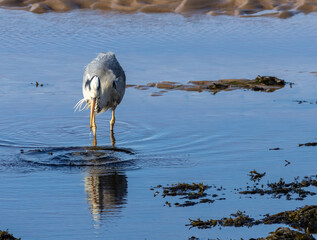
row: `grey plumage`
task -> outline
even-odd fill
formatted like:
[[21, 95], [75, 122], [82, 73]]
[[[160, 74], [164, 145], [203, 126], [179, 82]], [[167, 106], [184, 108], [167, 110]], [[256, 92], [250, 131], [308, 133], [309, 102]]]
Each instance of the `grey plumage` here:
[[[107, 52], [105, 53], [101, 53], [86, 66], [85, 71], [83, 75], [83, 80], [82, 89], [84, 98], [78, 102], [75, 106], [75, 110], [82, 110], [87, 109], [93, 107], [92, 114], [93, 120], [91, 120], [91, 127], [95, 127], [94, 122], [94, 113], [101, 113], [111, 108], [113, 111], [113, 121], [112, 126], [114, 123], [114, 111], [120, 102], [121, 102], [125, 92], [126, 80], [125, 74], [122, 68], [116, 58], [113, 52]], [[85, 101], [86, 104], [83, 108], [82, 106]]]
[[[91, 103], [91, 95], [90, 93], [92, 89], [91, 85], [91, 81], [94, 76], [99, 77], [100, 81], [99, 95], [96, 100], [96, 104], [95, 111], [98, 113], [102, 113], [110, 108], [114, 109], [121, 102], [125, 92], [126, 79], [125, 74], [122, 68], [116, 58], [114, 53], [110, 52], [101, 53], [86, 66], [85, 71], [83, 75], [83, 80], [82, 89], [84, 98], [75, 105], [76, 109], [82, 110], [90, 107]], [[85, 100], [87, 104], [83, 109], [81, 106]]]

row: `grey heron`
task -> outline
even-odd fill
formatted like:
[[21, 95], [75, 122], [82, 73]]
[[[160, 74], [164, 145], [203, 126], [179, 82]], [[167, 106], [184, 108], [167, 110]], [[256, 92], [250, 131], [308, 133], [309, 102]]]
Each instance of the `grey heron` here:
[[[112, 117], [110, 121], [110, 126], [111, 136], [113, 136], [113, 129], [115, 122], [115, 110], [122, 100], [125, 92], [126, 78], [124, 71], [117, 60], [114, 53], [110, 52], [101, 53], [86, 66], [83, 76], [83, 80], [82, 89], [84, 98], [79, 101], [75, 106], [75, 111], [78, 110], [91, 109], [90, 118], [90, 129], [93, 130], [94, 136], [96, 135], [95, 113], [101, 113], [107, 111], [110, 107], [112, 110]], [[82, 106], [85, 101], [86, 104], [83, 108]]]

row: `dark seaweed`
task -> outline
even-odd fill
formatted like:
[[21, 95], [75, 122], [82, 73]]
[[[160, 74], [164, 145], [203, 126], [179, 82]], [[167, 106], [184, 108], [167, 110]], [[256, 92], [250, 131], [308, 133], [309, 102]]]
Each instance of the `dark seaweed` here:
[[309, 143], [299, 144], [299, 147], [304, 146], [317, 146], [317, 142], [307, 142]]
[[[293, 199], [298, 200], [302, 200], [308, 196], [312, 196], [316, 195], [316, 193], [311, 191], [305, 190], [304, 188], [312, 186], [317, 186], [317, 176], [313, 176], [309, 177], [305, 177], [302, 181], [299, 181], [297, 177], [294, 181], [294, 182], [287, 183], [281, 178], [278, 182], [274, 183], [268, 183], [266, 189], [263, 189], [264, 185], [262, 184], [260, 189], [256, 184], [251, 190], [249, 186], [248, 185], [247, 190], [243, 191], [240, 191], [239, 194], [243, 194], [245, 195], [249, 194], [272, 195], [273, 198], [281, 198], [282, 196], [286, 196], [286, 199], [289, 200]], [[292, 195], [296, 195], [297, 196], [292, 196]]]
[[[204, 221], [199, 218], [195, 220], [191, 219], [189, 224], [187, 226], [200, 228], [201, 229], [210, 228], [218, 226], [230, 226], [239, 227], [246, 226], [250, 227], [254, 225], [265, 224], [286, 224], [290, 226], [299, 230], [304, 231], [309, 235], [312, 233], [317, 233], [317, 205], [313, 205], [307, 206], [296, 210], [287, 211], [272, 215], [272, 216], [268, 215], [264, 218], [260, 220], [255, 220], [239, 210], [236, 214], [231, 214], [231, 217], [225, 217], [219, 220], [211, 219]], [[276, 234], [281, 234], [281, 232], [276, 232]], [[273, 238], [265, 238], [268, 239], [275, 239]]]
[[263, 173], [259, 173], [255, 170], [251, 171], [250, 170], [250, 175], [248, 176], [250, 176], [252, 181], [257, 182], [255, 181], [260, 181], [262, 178], [263, 177], [265, 176], [266, 172]]
[[[199, 184], [194, 183], [190, 184], [186, 183], [176, 183], [178, 184], [173, 184], [165, 186], [159, 185], [155, 188], [162, 188], [162, 196], [163, 198], [168, 197], [174, 197], [178, 196], [180, 200], [181, 199], [185, 199], [185, 202], [179, 203], [181, 202], [177, 202], [173, 204], [177, 207], [185, 207], [192, 206], [196, 205], [200, 203], [207, 203], [211, 204], [212, 203], [216, 201], [214, 200], [225, 200], [225, 198], [224, 197], [220, 198], [219, 199], [218, 194], [212, 194], [213, 199], [205, 198], [210, 195], [211, 195], [206, 193], [207, 188], [208, 189], [212, 187], [211, 186], [205, 185], [202, 183], [197, 183]], [[225, 190], [222, 186], [217, 188], [216, 186], [212, 186], [214, 189], [218, 191]], [[154, 196], [157, 196], [159, 194], [159, 190], [154, 193]], [[154, 190], [154, 187], [152, 187], [149, 189]], [[165, 206], [170, 205], [165, 203]]]
[[21, 238], [16, 238], [11, 234], [7, 231], [9, 230], [5, 231], [1, 231], [0, 229], [0, 240], [21, 240]]
[[246, 226], [250, 227], [254, 225], [256, 225], [260, 223], [260, 221], [256, 221], [252, 218], [251, 218], [240, 211], [236, 212], [238, 213], [233, 214], [232, 213], [230, 217], [225, 217], [219, 220], [210, 219], [206, 221], [202, 221], [202, 220], [198, 218], [197, 220], [189, 219], [191, 223], [186, 226], [197, 227], [201, 229], [210, 228], [218, 226], [230, 226], [239, 227]]
[[315, 240], [315, 239], [312, 235], [305, 233], [303, 233], [283, 227], [279, 227], [275, 232], [272, 232], [265, 238], [249, 239], [252, 240]]

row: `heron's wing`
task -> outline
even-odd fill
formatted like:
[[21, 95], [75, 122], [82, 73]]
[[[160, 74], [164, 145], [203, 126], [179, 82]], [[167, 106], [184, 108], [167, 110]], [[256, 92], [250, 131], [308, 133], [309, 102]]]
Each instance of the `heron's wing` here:
[[126, 83], [126, 79], [124, 71], [122, 71], [120, 76], [116, 78], [113, 82], [114, 87], [118, 95], [117, 103], [119, 104], [121, 101], [124, 95], [125, 91]]

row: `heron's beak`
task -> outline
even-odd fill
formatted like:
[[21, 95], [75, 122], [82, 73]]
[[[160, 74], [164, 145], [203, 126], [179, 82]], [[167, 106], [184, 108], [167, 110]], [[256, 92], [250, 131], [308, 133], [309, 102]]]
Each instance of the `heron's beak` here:
[[90, 123], [90, 129], [95, 128], [96, 128], [95, 121], [95, 108], [96, 98], [94, 98], [92, 99], [91, 108]]

